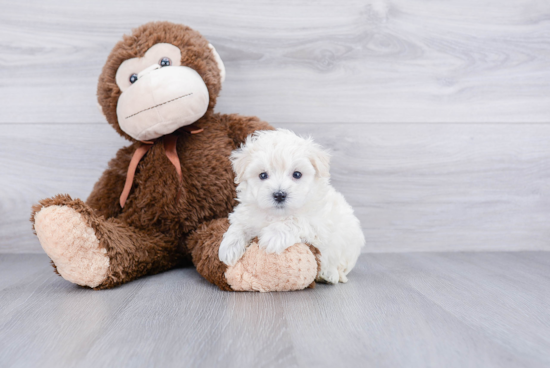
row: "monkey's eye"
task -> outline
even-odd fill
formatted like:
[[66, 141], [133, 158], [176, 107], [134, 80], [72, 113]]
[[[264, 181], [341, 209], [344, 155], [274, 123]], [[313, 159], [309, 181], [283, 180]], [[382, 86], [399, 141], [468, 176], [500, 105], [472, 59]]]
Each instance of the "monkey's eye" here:
[[262, 180], [264, 180], [268, 178], [268, 174], [265, 172], [263, 172], [259, 174], [259, 178]]
[[135, 73], [131, 75], [129, 79], [129, 80], [132, 84], [136, 82], [138, 79], [138, 74]]
[[298, 171], [295, 171], [293, 174], [293, 178], [298, 179], [300, 179], [302, 177], [302, 173]]
[[171, 61], [170, 58], [166, 57], [164, 57], [159, 61], [159, 65], [162, 67], [169, 66], [171, 65]]

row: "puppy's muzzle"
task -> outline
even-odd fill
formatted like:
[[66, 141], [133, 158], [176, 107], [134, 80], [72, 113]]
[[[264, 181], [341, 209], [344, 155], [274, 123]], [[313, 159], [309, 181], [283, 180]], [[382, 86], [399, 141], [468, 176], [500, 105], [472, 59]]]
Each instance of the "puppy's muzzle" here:
[[273, 193], [273, 197], [276, 202], [280, 204], [281, 203], [283, 203], [286, 199], [287, 195], [286, 192], [280, 191]]

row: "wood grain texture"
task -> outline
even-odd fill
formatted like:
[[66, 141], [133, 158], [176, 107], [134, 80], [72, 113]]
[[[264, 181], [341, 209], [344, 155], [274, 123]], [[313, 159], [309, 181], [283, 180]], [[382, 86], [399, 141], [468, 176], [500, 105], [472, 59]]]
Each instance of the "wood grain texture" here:
[[516, 253], [414, 253], [362, 255], [347, 284], [333, 286], [319, 285], [314, 289], [297, 292], [263, 294], [222, 292], [202, 279], [193, 268], [179, 269], [155, 276], [144, 278], [114, 289], [96, 292], [76, 286], [53, 274], [45, 255], [0, 255], [0, 366], [5, 367], [41, 366], [45, 368], [114, 366], [135, 367], [163, 366], [212, 367], [367, 367], [548, 367], [550, 363], [550, 291], [550, 252], [520, 252]]
[[88, 0], [75, 2], [22, 0], [3, 3], [0, 15], [0, 123], [87, 123], [105, 121], [96, 108], [95, 95], [97, 79], [111, 47], [132, 28], [151, 20], [167, 20], [187, 24], [199, 30], [215, 45], [226, 64], [228, 76], [218, 105], [218, 111], [257, 115], [273, 123], [404, 122], [464, 123], [479, 122], [515, 122], [519, 123], [550, 122], [550, 105], [547, 97], [550, 93], [550, 2], [543, 0], [465, 0], [443, 1], [411, 0], [351, 0], [343, 4], [335, 0], [295, 1], [241, 0], [237, 2], [217, 0], [158, 0], [153, 7], [149, 1], [128, 1]]
[[[332, 150], [333, 156], [331, 171], [333, 185], [346, 196], [361, 221], [367, 241], [365, 252], [488, 250], [550, 250], [550, 188], [548, 184], [550, 177], [550, 125], [540, 124], [483, 125], [469, 124], [336, 124], [332, 125], [278, 124], [279, 127], [291, 128], [303, 135], [311, 134], [318, 142]], [[0, 149], [0, 252], [42, 252], [28, 220], [31, 206], [40, 199], [62, 193], [85, 199], [108, 162], [125, 142], [106, 124], [59, 124], [53, 125], [3, 124], [4, 138]]]

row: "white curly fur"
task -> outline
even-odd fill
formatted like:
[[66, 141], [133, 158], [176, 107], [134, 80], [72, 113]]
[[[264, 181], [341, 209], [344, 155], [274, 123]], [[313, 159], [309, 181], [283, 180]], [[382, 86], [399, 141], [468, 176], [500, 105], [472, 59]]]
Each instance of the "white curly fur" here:
[[[233, 152], [231, 158], [236, 176], [238, 198], [239, 204], [229, 216], [231, 225], [225, 234], [219, 250], [220, 261], [233, 266], [242, 256], [253, 238], [259, 237], [259, 245], [269, 253], [280, 253], [293, 244], [303, 242], [311, 244], [321, 251], [321, 269], [317, 280], [332, 283], [347, 282], [346, 276], [354, 266], [365, 242], [359, 221], [354, 215], [352, 209], [341, 194], [337, 192], [329, 183], [329, 154], [309, 138], [305, 139], [287, 130], [280, 129], [276, 131], [260, 131], [248, 137], [246, 142], [240, 149]], [[273, 194], [281, 190], [286, 193], [286, 200], [280, 204], [275, 201]], [[298, 179], [292, 176], [294, 172], [299, 172], [303, 175]], [[258, 176], [262, 173], [266, 173], [268, 178], [263, 180]]]

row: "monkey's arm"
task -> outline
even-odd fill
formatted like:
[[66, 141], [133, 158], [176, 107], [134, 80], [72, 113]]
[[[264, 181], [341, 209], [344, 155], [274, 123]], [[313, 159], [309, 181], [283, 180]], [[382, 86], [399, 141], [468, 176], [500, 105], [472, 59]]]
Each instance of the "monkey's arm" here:
[[91, 193], [86, 202], [88, 205], [94, 209], [96, 214], [105, 217], [105, 219], [118, 216], [122, 210], [119, 201], [125, 184], [128, 167], [133, 154], [136, 148], [135, 144], [123, 148], [118, 151], [116, 157], [110, 161], [107, 169], [96, 183]]
[[237, 149], [241, 144], [245, 142], [247, 136], [259, 130], [275, 130], [272, 126], [266, 122], [262, 121], [256, 117], [243, 116], [236, 114], [231, 114], [227, 115], [220, 115], [220, 117], [227, 125], [228, 129], [228, 133], [234, 142]]

